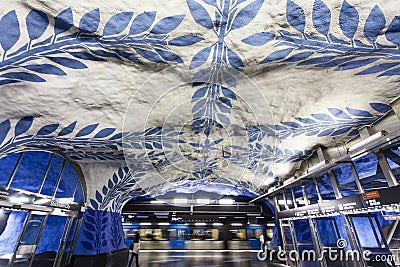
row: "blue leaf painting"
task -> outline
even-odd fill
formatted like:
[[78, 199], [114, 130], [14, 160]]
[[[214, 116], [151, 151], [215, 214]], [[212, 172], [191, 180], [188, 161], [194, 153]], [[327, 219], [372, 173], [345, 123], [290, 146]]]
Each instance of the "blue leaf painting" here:
[[310, 57], [310, 56], [314, 54], [314, 52], [309, 51], [307, 52], [303, 52], [295, 54], [284, 60], [284, 62], [297, 62], [301, 60], [303, 60]]
[[47, 58], [56, 63], [69, 68], [74, 69], [83, 69], [87, 68], [87, 66], [81, 62], [75, 59], [68, 58], [64, 57], [47, 57]]
[[353, 39], [354, 36], [357, 30], [359, 21], [359, 15], [356, 9], [352, 6], [345, 0], [342, 5], [339, 18], [339, 24], [342, 31], [345, 36], [351, 39]]
[[387, 76], [400, 75], [400, 68], [393, 68], [395, 69], [391, 69], [387, 71], [386, 71], [383, 73], [377, 76], [379, 77], [383, 76]]
[[28, 33], [30, 40], [34, 40], [42, 36], [49, 24], [49, 20], [47, 15], [44, 12], [36, 10], [31, 10], [28, 14], [26, 18], [26, 22]]
[[385, 113], [393, 109], [388, 105], [383, 103], [370, 103], [370, 106], [375, 110], [381, 113]]
[[198, 89], [197, 89], [193, 95], [192, 96], [192, 100], [204, 97], [207, 91], [208, 91], [208, 87], [203, 87]]
[[84, 33], [92, 33], [96, 32], [99, 26], [100, 20], [100, 11], [97, 7], [96, 9], [92, 10], [84, 15], [81, 19], [79, 25], [80, 31]]
[[93, 137], [96, 138], [103, 138], [108, 136], [115, 132], [116, 129], [114, 128], [106, 128], [101, 130]]
[[235, 100], [236, 100], [236, 95], [233, 91], [228, 88], [224, 87], [222, 87], [222, 93], [223, 93], [225, 97]]
[[124, 12], [113, 15], [109, 20], [108, 20], [104, 28], [103, 32], [103, 36], [106, 36], [119, 34], [126, 29], [133, 16], [133, 12]]
[[359, 68], [363, 66], [367, 65], [376, 61], [380, 59], [381, 58], [370, 58], [368, 59], [364, 59], [347, 62], [338, 66], [335, 70], [334, 68], [335, 71], [340, 71], [352, 69]]
[[90, 251], [94, 251], [95, 250], [93, 246], [90, 242], [85, 241], [81, 241], [82, 246], [86, 249]]
[[381, 64], [377, 64], [370, 67], [356, 74], [357, 75], [363, 75], [376, 73], [384, 71], [389, 69], [400, 64], [400, 63], [383, 63]]
[[400, 16], [395, 16], [388, 27], [388, 28], [385, 34], [386, 38], [391, 42], [395, 44], [400, 45]]
[[323, 35], [327, 36], [330, 28], [331, 16], [331, 12], [330, 10], [325, 3], [321, 0], [315, 0], [314, 3], [312, 15], [312, 21], [314, 26], [317, 31]]
[[249, 45], [256, 46], [261, 46], [273, 40], [274, 40], [275, 36], [274, 34], [267, 32], [262, 32], [249, 36], [241, 41]]
[[20, 36], [20, 30], [19, 23], [15, 10], [12, 10], [2, 17], [0, 21], [0, 44], [5, 52], [6, 52], [11, 48], [14, 46], [14, 45], [18, 40]]
[[52, 133], [57, 130], [57, 129], [59, 126], [59, 124], [49, 124], [51, 125], [46, 125], [41, 128], [38, 132], [37, 134], [38, 136], [43, 135], [48, 135]]
[[139, 48], [135, 48], [135, 51], [141, 56], [147, 60], [157, 63], [165, 63], [165, 62], [158, 54], [153, 52], [153, 51], [141, 49]]
[[69, 52], [72, 56], [82, 59], [86, 60], [97, 61], [105, 61], [105, 59], [94, 56], [93, 55], [86, 52]]
[[289, 24], [297, 30], [302, 33], [304, 33], [305, 27], [305, 17], [304, 10], [297, 4], [293, 1], [292, 0], [288, 0], [287, 2], [286, 11], [287, 20]]
[[157, 12], [154, 11], [150, 12], [145, 12], [138, 15], [136, 17], [133, 21], [129, 32], [129, 35], [135, 35], [144, 32], [150, 28], [153, 23], [155, 19], [156, 13]]
[[173, 39], [168, 42], [169, 45], [178, 46], [185, 46], [192, 45], [199, 42], [204, 40], [204, 38], [197, 36], [187, 35], [189, 36], [185, 36], [177, 37]]
[[215, 2], [218, 0], [203, 0], [206, 4], [216, 7], [217, 7], [217, 3]]
[[346, 108], [349, 113], [354, 116], [361, 117], [372, 117], [372, 114], [367, 111], [363, 110], [353, 109], [348, 107]]
[[51, 74], [61, 76], [65, 76], [66, 74], [63, 70], [53, 65], [49, 64], [31, 64], [33, 65], [22, 66], [26, 69], [36, 72], [46, 74]]
[[364, 35], [369, 41], [373, 43], [376, 42], [377, 38], [379, 35], [383, 30], [386, 24], [386, 21], [385, 16], [381, 9], [376, 5], [372, 10], [369, 15], [366, 21], [364, 28]]
[[288, 56], [293, 50], [293, 48], [286, 48], [288, 49], [279, 50], [281, 51], [276, 51], [272, 53], [263, 60], [259, 63], [261, 64], [264, 64], [269, 62], [277, 60], [282, 59]]
[[182, 63], [180, 64], [184, 63], [182, 59], [177, 55], [167, 50], [156, 49], [157, 53], [165, 60], [173, 62]]
[[54, 31], [56, 35], [69, 30], [73, 25], [73, 16], [72, 9], [70, 8], [68, 8], [57, 15], [54, 19]]
[[77, 123], [76, 121], [70, 124], [66, 127], [61, 130], [58, 135], [58, 136], [62, 136], [67, 135], [73, 132]]
[[45, 80], [39, 76], [38, 75], [26, 72], [11, 72], [4, 74], [0, 75], [0, 77], [2, 77], [14, 79], [26, 81], [35, 82], [45, 82]]
[[228, 59], [231, 66], [237, 69], [245, 67], [240, 57], [232, 50], [228, 48]]
[[221, 114], [217, 114], [218, 118], [220, 122], [226, 125], [229, 125], [230, 123], [230, 122], [229, 118], [225, 115]]
[[250, 23], [255, 17], [259, 11], [264, 1], [265, 0], [257, 0], [249, 4], [239, 11], [235, 18], [234, 17], [231, 27], [232, 31], [233, 30], [243, 27]]
[[328, 108], [329, 112], [336, 117], [342, 119], [349, 119], [347, 120], [353, 119], [350, 116], [340, 109], [336, 108]]
[[6, 120], [0, 123], [0, 144], [4, 141], [6, 137], [10, 130], [11, 126], [10, 121], [8, 120]]
[[27, 116], [29, 117], [25, 117], [19, 120], [16, 125], [14, 131], [15, 136], [18, 136], [24, 133], [29, 130], [33, 122], [33, 116]]
[[96, 129], [99, 124], [100, 123], [96, 123], [96, 124], [89, 125], [80, 130], [76, 135], [76, 137], [80, 137], [89, 135], [90, 134]]
[[212, 46], [211, 46], [204, 48], [195, 55], [192, 60], [190, 64], [190, 69], [193, 69], [198, 67], [204, 64], [207, 60], [211, 52]]
[[151, 32], [151, 33], [158, 34], [166, 34], [176, 29], [182, 21], [185, 16], [186, 15], [175, 15], [177, 16], [172, 16], [166, 17], [159, 21], [153, 28]]
[[205, 8], [200, 4], [197, 2], [193, 0], [186, 0], [190, 11], [192, 16], [196, 23], [207, 29], [212, 29], [214, 25], [209, 14]]
[[90, 202], [91, 206], [95, 209], [98, 209], [98, 204], [95, 200], [91, 199], [90, 198]]
[[22, 82], [18, 80], [8, 79], [6, 80], [0, 80], [0, 85], [12, 84]]

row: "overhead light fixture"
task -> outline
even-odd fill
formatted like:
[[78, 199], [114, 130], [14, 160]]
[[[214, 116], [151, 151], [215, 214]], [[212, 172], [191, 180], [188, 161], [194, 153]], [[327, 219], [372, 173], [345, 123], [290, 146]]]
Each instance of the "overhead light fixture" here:
[[349, 148], [348, 150], [349, 152], [354, 151], [374, 141], [375, 141], [383, 136], [384, 136], [388, 133], [387, 132], [382, 130], [383, 131], [380, 131], [359, 142], [350, 147]]
[[165, 204], [165, 202], [160, 200], [153, 200], [152, 199], [151, 204]]
[[327, 164], [330, 163], [326, 160], [319, 162], [318, 164], [314, 165], [309, 168], [308, 167], [308, 171], [309, 173], [317, 170], [323, 167]]
[[154, 215], [158, 217], [159, 216], [168, 216], [169, 214], [169, 212], [154, 212]]
[[223, 224], [221, 223], [213, 223], [213, 226], [223, 226]]
[[177, 198], [173, 200], [174, 204], [187, 204], [188, 202], [188, 200], [186, 199], [181, 198]]
[[220, 201], [218, 201], [220, 205], [232, 205], [236, 202], [232, 199], [224, 198], [220, 199], [218, 200]]
[[243, 226], [243, 224], [241, 223], [232, 223], [231, 226], [238, 227]]
[[160, 226], [168, 226], [171, 224], [167, 222], [161, 222], [157, 224]]
[[276, 225], [273, 223], [267, 223], [267, 226], [270, 227], [274, 227]]
[[199, 204], [210, 204], [211, 200], [209, 199], [197, 199], [196, 203], [197, 202]]
[[149, 222], [141, 222], [140, 225], [143, 226], [148, 226], [153, 225]]
[[194, 226], [206, 226], [206, 223], [198, 222], [194, 224], [196, 225]]

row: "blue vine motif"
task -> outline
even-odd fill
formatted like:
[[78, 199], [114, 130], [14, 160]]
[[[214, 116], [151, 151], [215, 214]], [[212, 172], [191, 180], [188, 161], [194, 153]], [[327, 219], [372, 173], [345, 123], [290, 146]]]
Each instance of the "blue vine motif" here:
[[[133, 12], [124, 12], [113, 15], [106, 23], [99, 36], [100, 10], [96, 8], [82, 16], [78, 26], [74, 26], [72, 9], [68, 8], [57, 15], [54, 19], [54, 25], [50, 25], [48, 16], [41, 11], [31, 10], [25, 18], [29, 42], [18, 48], [14, 48], [21, 36], [20, 22], [15, 10], [9, 12], [0, 19], [0, 44], [4, 51], [1, 56], [0, 69], [0, 85], [18, 83], [22, 81], [31, 82], [45, 82], [46, 75], [66, 76], [65, 68], [76, 69], [86, 69], [85, 60], [94, 61], [119, 60], [139, 64], [146, 62], [165, 63], [170, 62], [183, 63], [182, 59], [170, 50], [169, 46], [188, 46], [203, 40], [201, 37], [188, 35], [168, 40], [168, 34], [177, 28], [183, 20], [184, 15], [168, 16], [155, 23], [156, 11], [143, 12], [135, 17]], [[38, 41], [46, 32], [49, 27], [53, 27], [53, 34], [42, 41]]]
[[99, 255], [102, 251], [102, 247], [106, 247], [108, 244], [106, 236], [106, 230], [108, 223], [109, 218], [107, 212], [103, 211], [96, 211], [90, 208], [88, 208], [85, 213], [83, 224], [83, 232], [84, 236], [88, 241], [81, 241], [82, 246], [86, 249], [90, 251], [94, 251]]
[[[256, 126], [250, 125], [245, 128], [247, 134], [249, 143], [262, 140], [266, 136], [273, 136], [283, 140], [289, 137], [294, 138], [301, 135], [321, 137], [330, 136], [337, 136], [347, 134], [347, 136], [352, 136], [358, 134], [358, 128], [362, 126], [371, 124], [379, 119], [392, 109], [390, 106], [382, 103], [370, 103], [370, 107], [376, 112], [374, 115], [365, 110], [354, 109], [349, 107], [346, 108], [346, 111], [336, 108], [328, 108], [329, 113], [323, 113], [311, 114], [311, 118], [295, 118], [297, 121], [287, 122], [282, 122], [276, 125], [264, 125]], [[239, 135], [242, 133], [235, 132], [231, 135]]]
[[114, 212], [121, 212], [122, 208], [126, 201], [134, 197], [137, 197], [145, 195], [145, 193], [141, 188], [137, 187], [137, 181], [146, 173], [144, 169], [139, 169], [132, 172], [126, 167], [124, 168], [120, 168], [118, 172], [114, 173], [113, 177], [109, 179], [107, 185], [104, 185], [100, 191], [96, 189], [95, 198], [90, 200], [91, 207], [97, 210], [108, 210]]
[[150, 128], [144, 131], [124, 133], [119, 132], [114, 128], [103, 128], [98, 131], [99, 123], [91, 124], [79, 129], [78, 130], [76, 121], [61, 129], [58, 123], [43, 126], [36, 132], [32, 133], [31, 128], [34, 122], [34, 116], [30, 116], [19, 119], [13, 127], [10, 118], [0, 123], [0, 156], [10, 154], [19, 151], [23, 148], [33, 148], [56, 149], [64, 153], [74, 160], [88, 159], [97, 160], [125, 160], [122, 147], [153, 150], [158, 149], [164, 149], [164, 153], [155, 153], [151, 150], [148, 154], [151, 161], [156, 165], [163, 161], [163, 166], [167, 165], [165, 158], [165, 154], [170, 153], [169, 149], [172, 148], [172, 143], [185, 142], [178, 137], [183, 133], [157, 128]]
[[250, 23], [255, 17], [263, 4], [264, 0], [256, 0], [246, 5], [242, 5], [247, 0], [236, 0], [232, 1], [228, 0], [203, 1], [214, 9], [215, 15], [209, 14], [202, 4], [193, 0], [186, 0], [194, 21], [202, 27], [213, 31], [218, 38], [216, 42], [210, 46], [204, 48], [193, 57], [190, 65], [190, 69], [196, 69], [204, 65], [208, 60], [211, 54], [211, 65], [196, 72], [193, 78], [193, 86], [196, 90], [192, 97], [193, 106], [192, 113], [194, 113], [192, 126], [196, 134], [202, 132], [208, 137], [213, 126], [220, 128], [227, 124], [230, 124], [230, 118], [226, 115], [230, 114], [232, 106], [232, 101], [236, 99], [236, 94], [229, 87], [233, 88], [237, 86], [235, 76], [238, 75], [238, 69], [245, 67], [239, 55], [229, 48], [224, 38], [233, 31], [243, 27]]
[[[261, 46], [269, 42], [274, 41], [273, 47], [282, 48], [270, 54], [259, 63], [266, 64], [272, 62], [285, 63], [297, 63], [297, 66], [313, 66], [319, 68], [333, 68], [337, 71], [361, 69], [356, 75], [378, 74], [378, 77], [400, 75], [400, 52], [399, 48], [400, 42], [400, 16], [394, 17], [385, 32], [386, 19], [384, 14], [377, 4], [371, 11], [364, 25], [363, 32], [366, 40], [355, 39], [355, 34], [360, 24], [358, 11], [345, 0], [342, 4], [339, 16], [339, 26], [345, 38], [340, 38], [330, 33], [330, 26], [332, 22], [331, 9], [321, 0], [315, 0], [312, 12], [312, 25], [318, 34], [306, 34], [306, 20], [305, 11], [292, 0], [287, 0], [286, 17], [289, 24], [293, 27], [294, 31], [280, 30], [278, 35], [268, 32], [257, 33], [242, 40], [244, 43], [254, 46]], [[379, 41], [378, 36], [384, 35], [392, 45], [383, 44]]]

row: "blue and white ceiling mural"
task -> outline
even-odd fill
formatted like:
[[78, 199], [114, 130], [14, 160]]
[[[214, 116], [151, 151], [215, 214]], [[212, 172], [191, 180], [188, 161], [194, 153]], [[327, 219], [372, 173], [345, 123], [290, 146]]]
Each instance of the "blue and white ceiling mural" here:
[[181, 187], [191, 191], [207, 187], [216, 188], [222, 184], [260, 194], [279, 178], [289, 176], [301, 162], [309, 157], [318, 143], [332, 147], [332, 138], [342, 143], [356, 134], [359, 127], [375, 122], [391, 110], [389, 103], [399, 95], [398, 82], [400, 74], [400, 9], [394, 1], [357, 1], [299, 0], [277, 1], [251, 0], [193, 0], [136, 2], [119, 0], [111, 3], [64, 1], [3, 1], [0, 11], [0, 157], [29, 147], [61, 151], [85, 168], [91, 163], [119, 165], [113, 170], [120, 175], [104, 177], [106, 185], [92, 181], [92, 208], [120, 210], [119, 205], [134, 195], [157, 194]]

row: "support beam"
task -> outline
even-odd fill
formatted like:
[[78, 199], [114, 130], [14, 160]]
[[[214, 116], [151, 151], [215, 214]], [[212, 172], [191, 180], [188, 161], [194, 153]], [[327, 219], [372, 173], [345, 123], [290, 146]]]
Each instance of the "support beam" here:
[[389, 187], [391, 187], [399, 185], [399, 184], [396, 178], [393, 174], [386, 158], [386, 157], [383, 152], [380, 151], [375, 153], [378, 159], [378, 162], [381, 168], [388, 183]]

